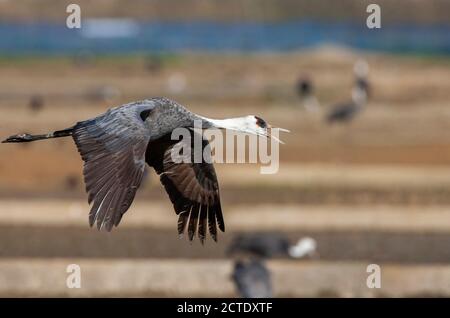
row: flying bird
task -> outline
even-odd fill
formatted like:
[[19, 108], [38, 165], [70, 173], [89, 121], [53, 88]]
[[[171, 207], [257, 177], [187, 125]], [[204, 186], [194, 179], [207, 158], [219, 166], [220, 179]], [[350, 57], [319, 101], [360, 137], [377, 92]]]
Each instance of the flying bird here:
[[[3, 143], [29, 142], [47, 139], [71, 136], [74, 141], [84, 163], [83, 173], [90, 206], [89, 223], [91, 227], [96, 223], [98, 230], [105, 229], [110, 232], [114, 226], [118, 226], [124, 214], [130, 207], [143, 178], [146, 163], [154, 168], [172, 203], [178, 218], [178, 231], [180, 235], [186, 232], [191, 242], [196, 233], [203, 244], [208, 229], [213, 240], [217, 241], [217, 227], [224, 233], [225, 227], [220, 199], [219, 185], [213, 164], [202, 156], [201, 162], [194, 162], [195, 151], [210, 153], [209, 142], [193, 129], [195, 120], [201, 122], [203, 128], [211, 128], [228, 129], [261, 136], [270, 137], [269, 126], [262, 118], [252, 115], [221, 120], [206, 118], [193, 113], [178, 103], [166, 98], [158, 97], [121, 105], [111, 109], [97, 117], [76, 123], [73, 127], [41, 135], [20, 134], [9, 137]], [[191, 160], [180, 162], [171, 157], [172, 150], [178, 147], [191, 148]], [[171, 132], [180, 127], [189, 128], [191, 139], [171, 140]], [[194, 149], [194, 137], [199, 137], [202, 142], [202, 149]]]

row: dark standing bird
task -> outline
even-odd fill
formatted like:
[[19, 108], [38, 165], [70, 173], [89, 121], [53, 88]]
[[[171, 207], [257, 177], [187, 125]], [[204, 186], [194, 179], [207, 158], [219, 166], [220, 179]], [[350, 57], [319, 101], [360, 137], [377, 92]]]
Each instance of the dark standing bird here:
[[31, 111], [36, 112], [36, 113], [41, 111], [44, 106], [44, 98], [40, 95], [33, 95], [30, 99], [29, 103], [29, 107]]
[[294, 258], [301, 258], [305, 256], [315, 256], [317, 245], [315, 240], [309, 237], [305, 237], [298, 240], [296, 244], [292, 245], [287, 237], [279, 233], [264, 233], [250, 233], [240, 234], [235, 237], [227, 250], [227, 254], [232, 255], [243, 255], [264, 258], [283, 257], [288, 256]]
[[301, 97], [303, 96], [312, 94], [313, 90], [313, 86], [311, 81], [309, 77], [305, 76], [301, 76], [298, 81], [297, 84], [297, 91], [299, 96]]
[[241, 297], [248, 298], [265, 298], [272, 297], [272, 289], [271, 276], [269, 271], [266, 267], [263, 260], [268, 258], [288, 256], [292, 258], [301, 258], [307, 256], [312, 257], [317, 255], [316, 252], [317, 245], [315, 240], [309, 237], [305, 237], [299, 240], [295, 245], [291, 245], [287, 237], [279, 233], [259, 233], [249, 233], [237, 235], [232, 242], [226, 254], [237, 257], [234, 267], [234, 271], [232, 277], [236, 287]]
[[70, 175], [65, 178], [65, 185], [66, 189], [71, 190], [73, 190], [77, 188], [78, 184], [78, 177], [74, 175]]
[[[250, 116], [220, 120], [210, 119], [194, 114], [181, 105], [166, 98], [154, 98], [127, 104], [111, 109], [95, 118], [79, 122], [74, 127], [42, 135], [34, 135], [24, 134], [11, 136], [2, 142], [28, 142], [45, 139], [72, 136], [84, 163], [84, 176], [89, 203], [92, 205], [89, 217], [90, 226], [97, 224], [97, 228], [109, 231], [121, 221], [123, 215], [129, 208], [141, 183], [146, 163], [154, 168], [160, 176], [160, 180], [168, 194], [178, 216], [178, 231], [180, 235], [186, 230], [191, 241], [196, 233], [203, 244], [208, 227], [213, 240], [217, 240], [217, 225], [223, 233], [225, 228], [220, 200], [218, 181], [213, 164], [206, 161], [203, 155], [198, 163], [193, 160], [195, 151], [202, 151], [209, 146], [208, 141], [202, 138], [200, 134], [190, 129], [191, 140], [171, 140], [171, 132], [177, 128], [192, 128], [195, 120], [201, 122], [203, 128], [224, 128], [269, 137], [268, 126], [264, 120], [255, 116]], [[190, 162], [174, 162], [171, 153], [172, 149], [187, 149], [192, 148], [194, 136], [199, 136], [203, 142], [202, 149], [193, 149]]]
[[282, 256], [287, 253], [290, 243], [287, 237], [277, 233], [264, 233], [244, 233], [236, 235], [232, 241], [227, 251], [228, 255], [237, 255], [241, 254], [267, 258]]
[[315, 112], [319, 110], [320, 106], [318, 101], [314, 93], [314, 87], [313, 83], [309, 77], [304, 75], [299, 78], [299, 79], [297, 83], [297, 93], [300, 98], [303, 105], [308, 112]]
[[342, 122], [342, 123], [351, 121], [355, 116], [358, 113], [363, 109], [367, 102], [369, 94], [369, 84], [367, 79], [368, 69], [368, 63], [362, 60], [358, 60], [355, 64], [354, 68], [355, 78], [355, 82], [354, 86], [352, 90], [352, 99], [350, 102], [339, 104], [333, 107], [332, 111], [328, 113], [326, 118], [329, 123]]
[[259, 260], [248, 260], [246, 261], [238, 261], [235, 263], [232, 278], [235, 284], [237, 291], [242, 298], [269, 298], [273, 297], [271, 278], [270, 273], [263, 262]]

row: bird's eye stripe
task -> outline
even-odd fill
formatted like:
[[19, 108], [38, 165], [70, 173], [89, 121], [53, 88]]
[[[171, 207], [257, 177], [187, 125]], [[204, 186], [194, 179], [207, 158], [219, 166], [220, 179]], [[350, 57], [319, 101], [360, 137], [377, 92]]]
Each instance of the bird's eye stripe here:
[[141, 119], [144, 121], [147, 119], [150, 114], [152, 110], [153, 109], [149, 109], [142, 111], [140, 114]]
[[261, 118], [257, 116], [255, 116], [256, 121], [256, 125], [262, 128], [266, 128], [267, 127], [267, 123]]

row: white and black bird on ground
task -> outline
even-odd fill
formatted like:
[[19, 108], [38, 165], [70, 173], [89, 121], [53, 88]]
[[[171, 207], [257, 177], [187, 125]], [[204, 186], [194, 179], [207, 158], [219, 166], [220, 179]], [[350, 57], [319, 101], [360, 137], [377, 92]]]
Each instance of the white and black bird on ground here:
[[301, 75], [297, 82], [297, 93], [301, 101], [304, 108], [309, 112], [316, 112], [320, 110], [320, 105], [315, 95], [315, 90], [314, 85], [310, 77], [306, 75]]
[[236, 257], [233, 270], [232, 279], [240, 296], [244, 298], [268, 298], [273, 296], [271, 275], [265, 264], [264, 260], [270, 258], [287, 256], [293, 258], [313, 257], [317, 255], [317, 244], [315, 240], [309, 237], [301, 238], [296, 244], [291, 245], [287, 237], [279, 233], [247, 233], [237, 235], [233, 240], [226, 254]]
[[[171, 154], [171, 149], [184, 144], [194, 150], [190, 153], [194, 157], [194, 151], [202, 151], [210, 145], [203, 137], [202, 149], [194, 149], [193, 140], [171, 140], [171, 134], [174, 129], [182, 127], [192, 128], [195, 121], [200, 121], [203, 128], [223, 128], [261, 136], [270, 137], [269, 126], [264, 120], [256, 116], [249, 116], [219, 120], [211, 119], [197, 115], [176, 102], [166, 98], [152, 98], [115, 107], [94, 118], [79, 122], [72, 127], [42, 135], [19, 134], [8, 138], [2, 143], [29, 142], [39, 140], [71, 136], [73, 139], [84, 162], [83, 173], [91, 209], [89, 215], [89, 222], [92, 227], [95, 223], [98, 229], [110, 230], [119, 224], [124, 214], [130, 207], [141, 183], [146, 163], [154, 168], [171, 201], [178, 216], [178, 233], [183, 234], [186, 230], [190, 241], [197, 232], [201, 243], [205, 240], [207, 229], [213, 239], [217, 241], [217, 227], [224, 233], [225, 227], [221, 206], [218, 181], [213, 164], [202, 159], [200, 163], [190, 162], [174, 163]], [[202, 135], [190, 128], [191, 137]]]
[[267, 233], [260, 232], [256, 233], [246, 233], [237, 235], [232, 241], [227, 251], [227, 254], [232, 255], [242, 255], [262, 258], [285, 257], [287, 256], [293, 258], [313, 257], [317, 255], [317, 243], [313, 238], [305, 237], [299, 239], [296, 244], [291, 244], [290, 240], [284, 235], [280, 233]]
[[370, 87], [367, 77], [369, 68], [367, 62], [363, 60], [359, 60], [355, 63], [354, 70], [355, 78], [354, 82], [354, 86], [352, 90], [352, 99], [348, 102], [335, 105], [331, 111], [327, 114], [326, 119], [328, 123], [335, 123], [340, 122], [342, 123], [351, 121], [365, 106], [368, 100]]
[[273, 293], [271, 275], [269, 271], [266, 267], [263, 261], [254, 259], [249, 260], [240, 260], [235, 262], [232, 277], [233, 280], [237, 291], [241, 298], [269, 298], [273, 297]]

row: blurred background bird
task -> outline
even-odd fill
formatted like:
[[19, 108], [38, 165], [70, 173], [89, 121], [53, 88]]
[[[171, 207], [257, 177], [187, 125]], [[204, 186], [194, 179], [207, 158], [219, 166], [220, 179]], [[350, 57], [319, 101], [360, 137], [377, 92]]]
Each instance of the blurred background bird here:
[[368, 74], [368, 63], [363, 60], [358, 60], [354, 66], [354, 83], [353, 87], [351, 91], [351, 101], [342, 103], [332, 106], [332, 110], [328, 113], [326, 118], [329, 123], [345, 123], [351, 121], [359, 112], [363, 110], [367, 103], [369, 95], [369, 83], [367, 78]]
[[295, 259], [317, 257], [317, 243], [313, 238], [307, 237], [299, 239], [297, 243], [292, 245], [287, 237], [281, 233], [267, 233], [260, 232], [256, 233], [242, 233], [236, 236], [231, 243], [226, 253], [234, 259], [234, 266], [232, 279], [241, 298], [250, 298], [273, 297], [273, 292], [272, 288], [273, 284], [270, 271], [267, 267], [266, 260], [279, 257], [284, 258], [289, 257]]
[[244, 261], [240, 260], [235, 262], [232, 277], [239, 295], [243, 298], [269, 298], [273, 297], [271, 274], [262, 260], [257, 260], [253, 259]]
[[309, 112], [316, 112], [320, 110], [320, 105], [315, 94], [315, 88], [311, 78], [307, 75], [301, 75], [297, 82], [297, 93], [305, 110]]
[[295, 244], [291, 244], [290, 240], [283, 233], [265, 232], [258, 232], [254, 233], [242, 233], [235, 236], [228, 249], [227, 254], [231, 256], [242, 255], [264, 258], [284, 257], [301, 258], [307, 256], [311, 257], [317, 255], [317, 242], [312, 238], [308, 237], [300, 238]]

